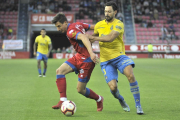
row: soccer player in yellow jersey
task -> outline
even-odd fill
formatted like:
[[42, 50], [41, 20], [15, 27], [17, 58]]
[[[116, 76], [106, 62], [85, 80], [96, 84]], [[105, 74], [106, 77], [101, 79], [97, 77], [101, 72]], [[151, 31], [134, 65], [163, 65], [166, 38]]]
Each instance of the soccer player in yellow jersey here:
[[[40, 35], [36, 37], [34, 45], [34, 55], [37, 56], [37, 60], [38, 66], [39, 77], [42, 77], [41, 70], [41, 64], [40, 64], [43, 59], [44, 65], [43, 77], [47, 77], [44, 75], [46, 74], [47, 66], [47, 62], [50, 52], [52, 48], [51, 40], [49, 36], [46, 35], [46, 31], [45, 29], [41, 29]], [[36, 50], [37, 48], [37, 52], [36, 54]], [[38, 46], [38, 48], [35, 47]]]
[[127, 104], [124, 99], [120, 94], [117, 86], [118, 78], [118, 70], [127, 77], [128, 80], [130, 84], [130, 88], [135, 100], [136, 107], [137, 111], [137, 114], [143, 114], [143, 111], [141, 107], [140, 100], [140, 96], [138, 82], [137, 82], [133, 73], [133, 68], [135, 64], [129, 57], [125, 55], [125, 49], [123, 41], [124, 25], [121, 21], [115, 18], [115, 16], [117, 13], [117, 6], [115, 2], [111, 1], [106, 3], [105, 8], [105, 20], [103, 20], [99, 22], [95, 25], [94, 32], [93, 36], [89, 35], [87, 35], [91, 41], [91, 42], [98, 41], [99, 41], [100, 51], [100, 55], [101, 69], [103, 73], [107, 83], [111, 91], [111, 92], [116, 99], [118, 99], [124, 111], [125, 111], [129, 112], [130, 110], [129, 106]]

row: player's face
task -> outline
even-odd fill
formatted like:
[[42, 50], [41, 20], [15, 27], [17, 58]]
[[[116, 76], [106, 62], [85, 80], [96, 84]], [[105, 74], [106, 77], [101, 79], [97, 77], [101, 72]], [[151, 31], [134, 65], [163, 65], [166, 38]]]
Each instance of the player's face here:
[[60, 33], [65, 33], [67, 30], [67, 23], [66, 20], [63, 24], [59, 22], [58, 21], [55, 25], [58, 31], [62, 32]]
[[40, 32], [42, 36], [45, 36], [46, 35], [46, 31], [45, 30], [41, 30], [41, 32]]
[[115, 16], [115, 12], [112, 7], [113, 6], [106, 6], [105, 9], [105, 18], [109, 23], [112, 19], [113, 21], [113, 19]]

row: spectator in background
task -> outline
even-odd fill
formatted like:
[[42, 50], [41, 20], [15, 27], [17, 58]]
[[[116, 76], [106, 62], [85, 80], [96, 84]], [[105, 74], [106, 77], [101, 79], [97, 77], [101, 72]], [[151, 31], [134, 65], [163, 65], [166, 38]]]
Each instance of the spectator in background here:
[[144, 7], [149, 7], [149, 2], [146, 0], [145, 0], [143, 4]]
[[159, 13], [157, 9], [155, 8], [153, 12], [154, 19], [157, 20], [159, 17]]
[[149, 15], [150, 10], [149, 10], [148, 6], [145, 10], [145, 15]]
[[42, 7], [40, 3], [37, 7], [38, 11], [38, 13], [42, 13], [41, 12]]
[[138, 23], [136, 24], [142, 23], [142, 16], [136, 16], [135, 14], [134, 19], [135, 23]]
[[151, 20], [147, 20], [147, 28], [149, 28], [153, 27], [153, 22], [152, 24]]
[[52, 48], [51, 53], [56, 53], [56, 51], [57, 50], [53, 49]]
[[61, 52], [64, 53], [66, 53], [66, 49], [67, 48], [63, 47]]
[[168, 28], [169, 33], [171, 33], [172, 32], [175, 36], [175, 28], [173, 24], [174, 23], [171, 23]]
[[34, 5], [33, 4], [29, 4], [28, 7], [28, 11], [31, 12], [33, 11], [34, 7]]
[[59, 47], [57, 50], [57, 53], [61, 53], [61, 49]]
[[117, 14], [116, 18], [122, 21], [123, 21], [124, 16], [123, 15], [121, 11], [120, 10]]
[[167, 29], [166, 28], [164, 23], [163, 26], [161, 28], [161, 38], [163, 43], [164, 41], [165, 40], [166, 40], [168, 33]]
[[148, 49], [148, 58], [152, 58], [153, 52], [153, 45], [150, 43], [149, 42]]
[[69, 46], [66, 50], [66, 53], [71, 53], [70, 47]]
[[79, 19], [84, 19], [84, 13], [81, 11], [79, 14]]
[[168, 41], [167, 44], [165, 51], [167, 55], [168, 54], [170, 53], [170, 45]]
[[145, 28], [147, 28], [147, 21], [144, 19], [143, 18], [141, 26]]
[[13, 30], [10, 26], [8, 29], [8, 35], [12, 36], [13, 34]]

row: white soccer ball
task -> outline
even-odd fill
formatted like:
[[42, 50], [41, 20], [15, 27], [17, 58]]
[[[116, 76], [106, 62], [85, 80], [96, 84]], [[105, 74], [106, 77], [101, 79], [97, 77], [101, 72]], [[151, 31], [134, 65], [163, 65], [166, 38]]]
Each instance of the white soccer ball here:
[[61, 111], [64, 115], [69, 116], [73, 115], [76, 111], [76, 106], [74, 102], [69, 100], [65, 101], [64, 101], [61, 106]]

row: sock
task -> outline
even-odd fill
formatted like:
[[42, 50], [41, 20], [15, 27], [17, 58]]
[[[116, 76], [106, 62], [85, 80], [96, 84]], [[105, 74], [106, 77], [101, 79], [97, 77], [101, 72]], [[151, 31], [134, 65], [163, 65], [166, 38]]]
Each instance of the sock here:
[[110, 90], [114, 97], [122, 101], [124, 100], [123, 96], [121, 96], [118, 89], [117, 90], [116, 92], [113, 92]]
[[38, 69], [39, 75], [41, 75], [41, 69]]
[[56, 75], [56, 79], [57, 77], [56, 82], [56, 83], [58, 90], [60, 94], [60, 99], [63, 98], [67, 98], [66, 93], [66, 80], [65, 75]]
[[130, 86], [132, 94], [133, 94], [136, 105], [137, 106], [141, 106], [140, 101], [140, 95], [138, 83], [136, 80], [134, 83], [130, 83]]
[[44, 76], [45, 74], [47, 69], [44, 69], [43, 74]]
[[99, 98], [99, 94], [98, 96], [95, 92], [88, 88], [86, 88], [86, 92], [84, 96], [88, 98], [93, 99], [97, 101]]

